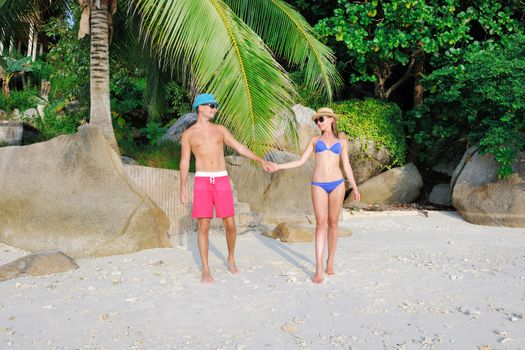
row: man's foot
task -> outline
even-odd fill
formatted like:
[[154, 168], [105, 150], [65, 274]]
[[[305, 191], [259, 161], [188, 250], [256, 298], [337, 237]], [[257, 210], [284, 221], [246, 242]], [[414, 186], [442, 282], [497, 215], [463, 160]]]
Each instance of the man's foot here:
[[238, 273], [239, 271], [236, 265], [234, 258], [228, 258], [227, 261], [229, 271], [233, 274]]
[[209, 271], [207, 272], [202, 272], [201, 281], [203, 283], [213, 283], [214, 281], [213, 277], [212, 277], [210, 272]]
[[321, 273], [317, 273], [313, 276], [312, 280], [314, 283], [319, 284], [323, 282], [323, 274]]

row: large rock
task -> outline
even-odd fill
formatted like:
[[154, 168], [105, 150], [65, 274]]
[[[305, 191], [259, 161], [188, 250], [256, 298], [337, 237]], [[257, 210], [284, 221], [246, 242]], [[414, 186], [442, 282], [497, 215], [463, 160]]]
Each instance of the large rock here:
[[525, 227], [525, 153], [519, 153], [519, 159], [514, 168], [515, 173], [507, 179], [498, 179], [498, 173], [499, 165], [490, 154], [481, 155], [474, 148], [467, 151], [456, 171], [451, 183], [452, 189], [452, 204], [466, 221], [476, 224], [495, 226]]
[[0, 144], [13, 145], [20, 145], [32, 142], [39, 135], [39, 131], [30, 125], [19, 121], [0, 121]]
[[436, 184], [432, 189], [429, 196], [428, 201], [433, 204], [442, 205], [451, 205], [451, 197], [450, 188], [449, 184]]
[[[302, 222], [307, 223], [312, 221], [313, 211], [311, 200], [311, 187], [310, 183], [314, 165], [313, 159], [308, 160], [302, 167], [271, 173], [266, 173], [257, 165], [251, 164], [246, 158], [235, 156], [228, 156], [227, 161], [228, 172], [236, 190], [238, 201], [250, 203], [251, 209], [260, 212], [262, 221], [275, 224], [284, 221]], [[296, 154], [279, 151], [274, 151], [266, 154], [266, 159], [279, 163], [283, 163], [299, 159]]]
[[0, 281], [3, 281], [28, 275], [33, 276], [38, 276], [58, 273], [76, 269], [79, 267], [73, 259], [60, 251], [51, 251], [49, 252], [44, 252], [31, 254], [4, 265], [0, 266]]
[[371, 140], [360, 140], [357, 139], [353, 140], [348, 140], [348, 146], [349, 158], [357, 185], [360, 184], [369, 179], [379, 174], [387, 168], [392, 163], [392, 157], [389, 151], [384, 147], [378, 146]]
[[290, 126], [285, 119], [280, 120], [273, 138], [272, 146], [276, 149], [296, 153], [302, 152], [312, 137], [320, 134], [320, 130], [311, 118], [315, 111], [299, 104], [292, 107], [294, 114], [292, 118], [291, 118], [295, 123], [294, 127], [297, 134], [297, 144], [293, 140], [286, 136], [290, 134]]
[[[315, 240], [315, 225], [302, 224], [282, 222], [275, 227], [272, 231], [263, 232], [263, 235], [274, 239], [278, 239], [283, 242], [289, 243], [298, 242], [310, 242]], [[350, 229], [343, 227], [339, 227], [339, 237], [348, 237], [352, 235], [352, 233]]]
[[179, 142], [182, 134], [187, 128], [194, 124], [197, 120], [197, 114], [193, 112], [185, 114], [179, 118], [177, 120], [166, 132], [160, 140], [159, 143], [170, 141], [174, 141]]
[[125, 175], [120, 159], [107, 143], [102, 133], [95, 128], [85, 125], [76, 134], [60, 136], [49, 141], [21, 147], [0, 147], [0, 241], [9, 245], [31, 251], [58, 249], [75, 258], [128, 253], [148, 248], [169, 247], [167, 232], [169, 223], [166, 215]]
[[[405, 166], [389, 170], [366, 181], [358, 187], [361, 195], [361, 202], [368, 204], [379, 204], [410, 203], [417, 199], [421, 191], [423, 185], [423, 181], [417, 169], [412, 163], [405, 164]], [[352, 195], [344, 201], [344, 207], [352, 207], [354, 203]]]
[[[189, 204], [183, 205], [180, 201], [180, 172], [176, 170], [154, 168], [137, 165], [125, 164], [123, 169], [126, 173], [148, 196], [157, 206], [163, 210], [170, 220], [169, 235], [174, 236], [191, 231], [196, 229], [196, 220], [192, 219], [191, 214], [193, 195], [194, 174], [188, 174], [187, 185], [186, 187], [189, 195]], [[259, 225], [259, 218], [258, 213], [251, 211], [250, 207], [247, 203], [237, 202], [235, 187], [233, 187], [235, 207], [235, 220], [237, 233], [241, 234], [250, 230]], [[213, 218], [211, 224], [212, 232], [224, 232], [222, 220], [218, 218]]]

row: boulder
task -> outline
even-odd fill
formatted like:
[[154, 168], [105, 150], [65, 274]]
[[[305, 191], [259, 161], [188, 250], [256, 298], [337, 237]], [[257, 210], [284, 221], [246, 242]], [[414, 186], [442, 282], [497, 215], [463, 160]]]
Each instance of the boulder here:
[[[423, 184], [422, 178], [417, 169], [411, 162], [405, 165], [406, 166], [391, 169], [366, 181], [358, 187], [361, 195], [361, 202], [368, 204], [390, 204], [399, 203], [401, 204], [410, 203], [417, 199], [421, 191]], [[354, 203], [352, 195], [344, 201], [344, 207], [352, 207]]]
[[62, 252], [58, 251], [50, 251], [31, 254], [4, 265], [0, 266], [0, 281], [3, 281], [28, 275], [33, 276], [40, 276], [63, 272], [76, 269], [79, 267], [73, 259]]
[[180, 141], [181, 136], [183, 132], [197, 121], [197, 114], [192, 112], [185, 114], [179, 118], [177, 120], [166, 132], [164, 136], [160, 139], [159, 143], [167, 141]]
[[460, 164], [456, 170], [451, 184], [452, 190], [452, 204], [467, 222], [476, 224], [494, 226], [525, 227], [525, 152], [520, 152], [518, 161], [514, 167], [515, 173], [506, 179], [498, 179], [498, 173], [499, 165], [491, 154], [481, 155], [475, 148], [471, 148], [465, 154]]
[[35, 251], [58, 249], [75, 258], [129, 253], [144, 249], [170, 246], [167, 234], [169, 222], [166, 216], [126, 175], [118, 155], [113, 151], [100, 131], [86, 124], [75, 135], [62, 135], [49, 141], [21, 147], [17, 146], [0, 148], [0, 242], [26, 250]]
[[290, 126], [286, 119], [279, 120], [273, 139], [272, 146], [276, 149], [296, 153], [301, 153], [307, 145], [310, 140], [313, 136], [320, 135], [320, 131], [316, 124], [312, 120], [311, 118], [315, 111], [299, 104], [292, 107], [294, 115], [291, 119], [295, 122], [294, 128], [297, 133], [297, 143], [296, 143], [285, 135], [290, 135], [289, 130]]
[[355, 179], [357, 184], [360, 184], [369, 179], [379, 174], [387, 168], [391, 164], [392, 160], [390, 152], [384, 147], [378, 146], [371, 140], [356, 140], [348, 140], [348, 148], [350, 164], [351, 164]]
[[[251, 164], [249, 160], [243, 157], [229, 156], [227, 160], [228, 172], [236, 190], [238, 201], [250, 203], [251, 209], [260, 212], [262, 221], [275, 224], [284, 221], [302, 222], [306, 223], [311, 222], [313, 215], [313, 210], [311, 202], [311, 187], [310, 183], [314, 165], [314, 159], [308, 160], [302, 167], [271, 173], [267, 173], [257, 165]], [[296, 154], [280, 151], [272, 151], [266, 155], [265, 159], [278, 163], [282, 163], [300, 159]]]
[[23, 113], [23, 117], [25, 118], [34, 119], [40, 116], [36, 108], [31, 108], [26, 110]]
[[[300, 242], [310, 242], [315, 240], [315, 225], [302, 224], [282, 222], [275, 227], [272, 231], [263, 232], [263, 235], [274, 239], [278, 239], [283, 242], [289, 243]], [[345, 227], [339, 227], [339, 237], [348, 237], [352, 235], [351, 230]]]
[[4, 143], [7, 145], [20, 145], [30, 143], [34, 141], [38, 135], [39, 131], [30, 125], [26, 123], [19, 121], [0, 121], [0, 143]]
[[428, 201], [433, 204], [442, 205], [451, 205], [451, 200], [450, 185], [448, 184], [436, 184], [432, 189], [429, 196]]

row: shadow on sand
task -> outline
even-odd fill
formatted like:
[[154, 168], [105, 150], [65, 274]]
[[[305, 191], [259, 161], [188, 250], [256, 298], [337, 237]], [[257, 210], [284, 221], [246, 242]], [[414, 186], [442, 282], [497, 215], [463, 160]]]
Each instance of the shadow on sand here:
[[253, 233], [257, 239], [268, 248], [272, 250], [298, 269], [302, 270], [309, 277], [313, 276], [313, 271], [315, 268], [315, 262], [310, 259], [304, 255], [298, 252], [293, 249], [286, 243], [282, 243], [281, 241], [264, 236], [258, 232]]

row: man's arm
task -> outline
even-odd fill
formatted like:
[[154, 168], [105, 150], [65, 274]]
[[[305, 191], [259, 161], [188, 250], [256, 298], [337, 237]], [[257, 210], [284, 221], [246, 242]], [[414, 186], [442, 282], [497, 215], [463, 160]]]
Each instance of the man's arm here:
[[255, 154], [246, 147], [237, 141], [229, 131], [223, 126], [219, 126], [223, 132], [224, 136], [224, 140], [225, 144], [235, 150], [241, 155], [248, 158], [258, 162], [264, 167], [266, 168], [267, 162]]
[[182, 135], [180, 143], [181, 143], [181, 147], [180, 170], [180, 199], [181, 203], [186, 204], [188, 203], [188, 197], [186, 188], [186, 184], [189, 171], [190, 158], [191, 154], [191, 147], [189, 143], [189, 139], [188, 135], [185, 131]]

